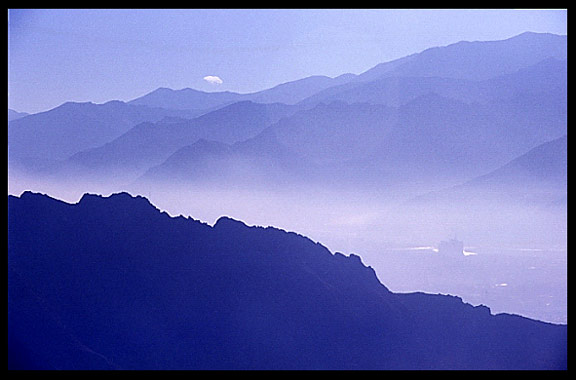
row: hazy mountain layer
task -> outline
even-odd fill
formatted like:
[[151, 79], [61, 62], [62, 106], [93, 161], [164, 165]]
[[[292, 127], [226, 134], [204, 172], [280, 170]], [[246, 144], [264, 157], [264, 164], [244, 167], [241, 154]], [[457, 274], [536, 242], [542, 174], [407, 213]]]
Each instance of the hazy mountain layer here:
[[495, 202], [518, 203], [528, 206], [540, 206], [559, 205], [567, 196], [567, 135], [557, 139], [541, 144], [499, 168], [491, 172], [475, 178], [457, 186], [420, 197], [420, 201], [450, 202], [465, 201], [472, 203], [477, 199], [490, 200]]
[[555, 90], [559, 88], [567, 89], [567, 61], [550, 57], [531, 66], [524, 67], [514, 72], [483, 80], [477, 80], [420, 76], [408, 77], [400, 76], [384, 77], [365, 82], [352, 81], [342, 85], [334, 86], [319, 92], [305, 99], [300, 103], [305, 104], [329, 103], [335, 101], [341, 101], [349, 104], [361, 102], [394, 106], [400, 106], [407, 103], [420, 96], [432, 92], [448, 98], [469, 103], [487, 103], [500, 99], [513, 97], [523, 92], [531, 93]]
[[[166, 164], [154, 169], [157, 178], [179, 178], [182, 183], [197, 183], [206, 180], [208, 176], [221, 179], [223, 185], [233, 178], [232, 184], [250, 183], [250, 176], [237, 175], [239, 166], [247, 167], [243, 172], [252, 171], [261, 185], [276, 183], [278, 177], [283, 184], [293, 181], [305, 181], [309, 183], [353, 183], [359, 186], [427, 186], [455, 184], [493, 170], [537, 145], [566, 133], [566, 92], [562, 87], [551, 91], [533, 93], [521, 92], [509, 98], [503, 98], [484, 104], [470, 104], [430, 93], [418, 97], [400, 107], [390, 107], [378, 104], [334, 102], [328, 105], [322, 103], [310, 109], [300, 111], [271, 125], [255, 137], [232, 147], [236, 154], [220, 156], [214, 161], [202, 156], [201, 152], [187, 149], [193, 156], [187, 157], [184, 151], [178, 155], [180, 165]], [[268, 167], [267, 163], [276, 153], [280, 156], [273, 159], [286, 163], [281, 166]], [[282, 174], [283, 168], [291, 168]]]
[[135, 104], [169, 109], [186, 110], [204, 110], [220, 108], [232, 103], [242, 101], [252, 101], [257, 103], [268, 104], [274, 103], [295, 104], [312, 95], [327, 88], [345, 83], [355, 78], [355, 74], [345, 74], [334, 78], [319, 75], [308, 77], [278, 85], [268, 89], [252, 93], [241, 94], [227, 91], [223, 92], [205, 92], [187, 88], [179, 90], [174, 90], [167, 88], [161, 88], [129, 102]]
[[505, 40], [491, 41], [463, 41], [443, 47], [434, 47], [423, 51], [423, 52], [380, 64], [356, 77], [354, 81], [363, 81], [386, 77], [434, 77], [477, 80], [489, 79], [500, 75], [512, 73], [520, 69], [531, 66], [548, 58], [555, 58], [561, 60], [567, 60], [567, 36], [563, 36], [546, 33], [537, 33], [527, 32]]
[[[429, 90], [445, 95], [459, 96], [465, 99], [481, 99], [484, 95], [481, 89], [462, 89], [463, 84], [467, 87], [476, 87], [466, 82], [491, 79], [502, 75], [511, 74], [549, 59], [567, 60], [567, 37], [543, 33], [526, 33], [500, 41], [470, 42], [465, 41], [442, 47], [436, 47], [392, 61], [381, 63], [359, 75], [347, 74], [334, 78], [317, 75], [282, 84], [266, 90], [245, 94], [229, 92], [204, 92], [188, 88], [180, 90], [160, 88], [129, 103], [172, 109], [198, 110], [219, 107], [242, 100], [249, 100], [261, 103], [273, 103], [277, 102], [292, 104], [302, 101], [309, 102], [341, 100], [350, 103], [366, 101], [394, 105], [406, 98], [422, 95], [421, 91], [431, 86], [435, 88]], [[435, 78], [432, 82], [420, 79], [422, 84], [414, 86], [409, 78]]]
[[[254, 166], [260, 184], [263, 177], [281, 177], [283, 182], [289, 182], [294, 173], [280, 173], [275, 166], [258, 168], [259, 152], [280, 149], [282, 156], [291, 155], [298, 158], [289, 167], [301, 166], [300, 178], [365, 183], [394, 186], [398, 183], [427, 184], [453, 184], [496, 168], [531, 148], [566, 133], [567, 86], [566, 37], [547, 34], [526, 33], [503, 41], [479, 42], [464, 42], [432, 49], [380, 65], [357, 76], [351, 74], [333, 78], [313, 76], [252, 94], [237, 94], [228, 92], [208, 93], [191, 89], [173, 90], [163, 88], [128, 103], [112, 102], [101, 105], [69, 103], [53, 110], [14, 121], [9, 130], [9, 151], [11, 168], [15, 162], [25, 168], [46, 166], [74, 155], [65, 163], [59, 165], [52, 178], [69, 177], [99, 181], [112, 177], [115, 184], [125, 184], [152, 167], [159, 165], [179, 149], [203, 139], [229, 144], [252, 138], [266, 127], [270, 128], [245, 145], [241, 152], [252, 162], [244, 172]], [[226, 105], [245, 98], [266, 103], [277, 100], [291, 103], [309, 97], [301, 103], [306, 109], [292, 115], [297, 109], [279, 104], [259, 105], [248, 102]], [[228, 179], [239, 163], [229, 162], [238, 155], [218, 161], [227, 162], [222, 169], [214, 162], [206, 172], [219, 173]], [[211, 108], [220, 108], [193, 121], [185, 122], [172, 119], [157, 123], [162, 115], [183, 116], [206, 112]], [[167, 107], [173, 110], [150, 109], [136, 104]], [[185, 177], [185, 172], [169, 172], [164, 174]], [[203, 180], [192, 175], [187, 182]]]
[[8, 129], [8, 146], [10, 163], [18, 164], [25, 169], [32, 169], [45, 166], [56, 161], [65, 159], [73, 154], [86, 149], [96, 147], [118, 137], [137, 124], [147, 121], [152, 122], [159, 121], [166, 117], [194, 117], [194, 112], [185, 112], [131, 105], [118, 101], [112, 101], [104, 104], [82, 103], [69, 102], [48, 111], [30, 115], [10, 122]]
[[130, 104], [164, 108], [168, 109], [185, 110], [200, 110], [223, 106], [229, 104], [239, 101], [244, 100], [241, 94], [230, 92], [205, 92], [188, 88], [178, 90], [174, 90], [167, 88], [160, 88], [152, 92], [143, 96], [130, 101]]
[[256, 135], [269, 125], [297, 111], [297, 107], [280, 104], [259, 104], [248, 101], [242, 101], [224, 107], [191, 120], [165, 120], [155, 123], [148, 122], [137, 125], [116, 139], [99, 147], [77, 153], [55, 169], [54, 176], [74, 175], [80, 178], [92, 178], [107, 181], [111, 175], [126, 184], [152, 166], [158, 165], [180, 148], [194, 143], [200, 139], [207, 139], [227, 143], [233, 143], [245, 140]]
[[29, 115], [28, 113], [24, 112], [18, 112], [14, 110], [10, 109], [8, 109], [8, 121], [10, 121], [18, 119], [26, 116]]

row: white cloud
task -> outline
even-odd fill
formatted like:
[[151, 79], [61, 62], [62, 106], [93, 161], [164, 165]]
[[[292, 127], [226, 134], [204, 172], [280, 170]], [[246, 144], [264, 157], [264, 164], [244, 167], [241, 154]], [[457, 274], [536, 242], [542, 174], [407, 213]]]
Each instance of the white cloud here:
[[214, 84], [219, 85], [223, 83], [222, 79], [220, 77], [216, 76], [205, 76], [203, 79], [208, 82], [212, 84]]

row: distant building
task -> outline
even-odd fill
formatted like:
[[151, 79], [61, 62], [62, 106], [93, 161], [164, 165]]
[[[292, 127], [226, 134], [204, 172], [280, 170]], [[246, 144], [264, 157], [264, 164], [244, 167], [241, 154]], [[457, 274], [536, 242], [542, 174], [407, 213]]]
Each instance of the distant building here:
[[463, 255], [464, 247], [463, 242], [454, 238], [447, 241], [441, 241], [439, 245], [438, 252], [441, 254], [455, 256], [459, 256]]

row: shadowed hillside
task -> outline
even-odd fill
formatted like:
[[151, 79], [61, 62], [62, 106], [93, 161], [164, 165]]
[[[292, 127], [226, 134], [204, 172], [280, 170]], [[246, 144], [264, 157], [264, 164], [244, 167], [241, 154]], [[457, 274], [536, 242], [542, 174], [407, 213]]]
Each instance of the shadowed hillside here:
[[566, 326], [549, 324], [511, 315], [491, 315], [487, 306], [474, 307], [453, 296], [391, 293], [356, 255], [333, 254], [323, 246], [297, 234], [273, 228], [251, 227], [227, 217], [221, 217], [213, 227], [187, 217], [173, 218], [155, 208], [147, 199], [122, 193], [106, 197], [85, 194], [77, 204], [70, 204], [28, 191], [20, 197], [9, 196], [8, 243], [9, 368], [72, 369], [506, 369], [566, 369]]

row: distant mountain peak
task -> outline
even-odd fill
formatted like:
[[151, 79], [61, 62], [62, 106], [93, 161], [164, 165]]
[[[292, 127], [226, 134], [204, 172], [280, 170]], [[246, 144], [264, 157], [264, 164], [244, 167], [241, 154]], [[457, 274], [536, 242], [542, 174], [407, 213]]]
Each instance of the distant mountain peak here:
[[171, 93], [177, 91], [171, 88], [165, 87], [160, 87], [150, 92], [149, 94], [156, 93]]
[[123, 101], [119, 100], [111, 100], [104, 103], [102, 104], [107, 105], [122, 105], [127, 104]]
[[63, 103], [58, 107], [55, 108], [63, 108], [81, 106], [90, 106], [95, 105], [97, 104], [91, 101], [79, 102], [81, 101], [68, 101]]
[[542, 36], [547, 36], [564, 37], [568, 37], [565, 35], [557, 34], [546, 32], [539, 32], [527, 31], [511, 37], [508, 39], [521, 38], [530, 38]]

